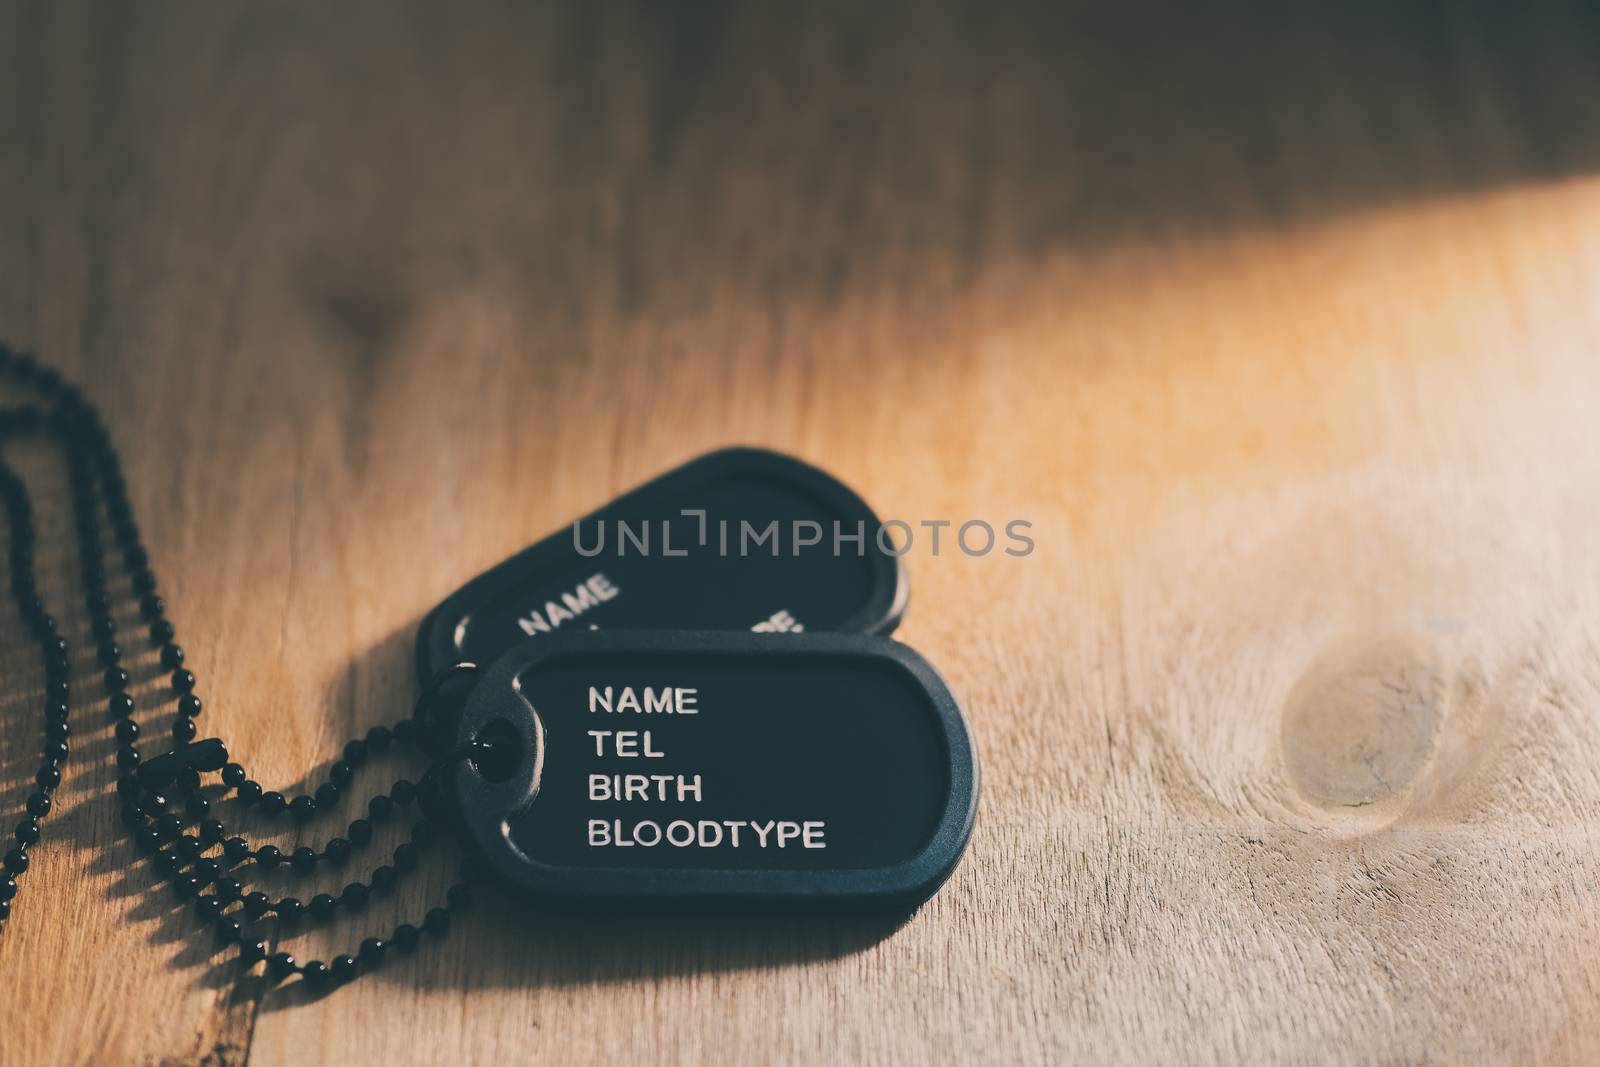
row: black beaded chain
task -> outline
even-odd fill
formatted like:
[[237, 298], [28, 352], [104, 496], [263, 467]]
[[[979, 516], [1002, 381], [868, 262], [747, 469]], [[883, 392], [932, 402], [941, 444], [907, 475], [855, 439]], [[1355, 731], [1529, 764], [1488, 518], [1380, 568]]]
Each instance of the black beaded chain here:
[[[229, 756], [221, 739], [196, 740], [203, 705], [162, 598], [128, 500], [120, 460], [96, 411], [77, 388], [29, 356], [0, 344], [0, 378], [37, 391], [44, 405], [0, 409], [0, 440], [45, 434], [59, 442], [67, 455], [85, 598], [117, 744], [122, 822], [158, 870], [249, 966], [265, 961], [267, 972], [280, 980], [297, 973], [311, 986], [337, 985], [382, 962], [390, 943], [408, 952], [425, 936], [442, 937], [453, 915], [469, 907], [468, 863], [443, 905], [427, 911], [420, 925], [400, 924], [387, 939], [366, 938], [355, 954], [300, 964], [288, 953], [269, 954], [267, 942], [246, 924], [270, 913], [287, 922], [362, 910], [372, 895], [388, 893], [414, 868], [443, 818], [442, 770], [488, 746], [468, 746], [431, 767], [416, 784], [403, 778], [368, 801], [367, 812], [319, 849], [301, 846], [286, 855], [274, 845], [252, 846], [244, 836], [231, 836], [200, 789], [202, 773], [216, 772], [241, 807], [306, 822], [335, 808], [362, 764], [391, 748], [432, 750], [432, 736], [418, 725], [420, 713], [390, 726], [379, 725], [346, 744], [322, 786], [293, 798], [265, 789]], [[45, 676], [44, 743], [40, 769], [0, 877], [0, 921], [9, 917], [19, 878], [26, 872], [69, 752], [70, 647], [39, 593], [34, 566], [36, 540], [30, 496], [20, 476], [0, 461], [0, 501], [8, 522], [11, 591], [22, 619], [39, 646]], [[177, 701], [173, 751], [142, 761], [138, 751], [140, 732], [117, 634], [102, 534], [102, 512], [129, 576], [129, 585]], [[388, 863], [374, 867], [366, 881], [351, 881], [338, 894], [318, 893], [305, 903], [294, 897], [273, 898], [235, 878], [234, 870], [249, 861], [266, 871], [286, 863], [295, 874], [308, 874], [321, 864], [343, 865], [373, 837], [373, 824], [393, 818], [398, 808], [415, 803], [422, 812]]]

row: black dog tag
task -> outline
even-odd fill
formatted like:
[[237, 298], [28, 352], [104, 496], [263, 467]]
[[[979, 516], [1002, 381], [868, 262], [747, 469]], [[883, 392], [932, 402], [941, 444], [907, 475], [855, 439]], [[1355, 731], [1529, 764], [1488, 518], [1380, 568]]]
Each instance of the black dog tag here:
[[463, 660], [485, 665], [521, 639], [577, 629], [711, 629], [888, 633], [897, 625], [907, 600], [900, 560], [879, 547], [880, 521], [855, 493], [822, 471], [776, 453], [751, 449], [729, 449], [707, 454], [636, 489], [488, 571], [447, 598], [423, 620], [417, 643], [418, 674], [424, 681], [448, 665]]
[[487, 753], [460, 766], [456, 776], [457, 796], [468, 833], [503, 879], [534, 895], [582, 899], [848, 901], [914, 906], [932, 894], [953, 870], [972, 830], [979, 788], [975, 754], [963, 715], [937, 673], [910, 648], [884, 638], [808, 632], [791, 637], [725, 632], [613, 631], [528, 640], [507, 653], [476, 684], [457, 724], [460, 743], [487, 742]]

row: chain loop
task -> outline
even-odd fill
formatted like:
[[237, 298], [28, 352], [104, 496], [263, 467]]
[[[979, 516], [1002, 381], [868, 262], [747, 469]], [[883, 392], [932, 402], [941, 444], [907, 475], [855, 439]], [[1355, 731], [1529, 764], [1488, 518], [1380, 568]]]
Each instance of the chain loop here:
[[[410, 718], [391, 727], [377, 726], [347, 744], [322, 787], [291, 800], [252, 781], [218, 739], [194, 740], [202, 704], [179, 646], [130, 505], [120, 460], [99, 417], [77, 388], [34, 359], [0, 344], [0, 377], [39, 393], [43, 404], [0, 409], [0, 441], [43, 432], [60, 444], [67, 456], [85, 598], [117, 744], [122, 821], [156, 867], [248, 966], [265, 961], [269, 975], [279, 979], [298, 973], [310, 985], [339, 984], [380, 963], [390, 943], [406, 951], [449, 930], [451, 915], [469, 906], [466, 865], [443, 906], [429, 909], [419, 927], [401, 923], [387, 939], [366, 938], [356, 954], [299, 964], [287, 953], [268, 954], [267, 942], [247, 925], [272, 912], [281, 922], [365, 908], [369, 895], [390, 891], [434, 836], [432, 816], [439, 797], [438, 763], [416, 785], [402, 778], [368, 803], [369, 816], [351, 821], [348, 839], [336, 836], [321, 852], [302, 846], [286, 857], [270, 844], [254, 849], [244, 837], [230, 837], [200, 789], [200, 773], [217, 773], [242, 804], [269, 816], [288, 811], [303, 820], [328, 810], [340, 799], [356, 767], [392, 744], [415, 744], [429, 753], [448, 723], [438, 714], [437, 699], [451, 680], [477, 672], [473, 663], [454, 663], [426, 683]], [[45, 742], [40, 770], [13, 848], [0, 859], [0, 920], [6, 919], [52, 800], [67, 760], [69, 695], [75, 695], [67, 640], [57, 633], [58, 621], [46, 610], [35, 575], [33, 511], [27, 488], [16, 473], [0, 463], [0, 510], [9, 529], [10, 587], [19, 612], [39, 646], [46, 672]], [[120, 557], [150, 642], [170, 676], [178, 716], [171, 732], [178, 747], [151, 760], [140, 759], [139, 731], [113, 609], [107, 548]], [[376, 867], [368, 883], [352, 882], [337, 895], [320, 892], [306, 906], [292, 896], [276, 901], [233, 878], [231, 869], [252, 858], [265, 869], [287, 862], [296, 873], [307, 873], [321, 861], [341, 863], [372, 837], [372, 822], [389, 818], [396, 806], [414, 802], [424, 808], [408, 839], [394, 850], [393, 864]], [[486, 754], [493, 745], [471, 741], [449, 756], [451, 764]]]

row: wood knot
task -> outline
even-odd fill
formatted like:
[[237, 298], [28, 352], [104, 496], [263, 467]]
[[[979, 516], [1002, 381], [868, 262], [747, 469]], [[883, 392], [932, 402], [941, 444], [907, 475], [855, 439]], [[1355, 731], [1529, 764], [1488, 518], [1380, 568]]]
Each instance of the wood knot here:
[[1419, 646], [1401, 639], [1371, 640], [1340, 647], [1319, 659], [1292, 689], [1284, 712], [1281, 737], [1284, 762], [1289, 779], [1304, 798], [1323, 809], [1372, 825], [1390, 822], [1404, 810], [1413, 786], [1435, 751], [1443, 718], [1447, 687], [1439, 668]]

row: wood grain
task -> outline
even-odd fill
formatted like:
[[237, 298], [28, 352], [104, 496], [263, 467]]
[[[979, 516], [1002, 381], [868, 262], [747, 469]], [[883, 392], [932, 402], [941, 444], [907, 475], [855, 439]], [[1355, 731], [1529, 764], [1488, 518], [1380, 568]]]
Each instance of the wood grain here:
[[[203, 939], [116, 833], [105, 717], [84, 708], [69, 779], [0, 942], [0, 1063], [848, 1062], [1592, 1062], [1600, 1053], [1600, 431], [1600, 29], [1580, 10], [1435, 5], [1101, 11], [972, 5], [103, 5], [20, 4], [0, 12], [0, 332], [78, 378], [105, 410], [213, 729], [268, 783], [303, 782], [351, 732], [402, 714], [411, 697], [410, 640], [422, 613], [466, 577], [655, 472], [723, 443], [769, 444], [831, 468], [889, 517], [1032, 521], [1039, 548], [1027, 559], [913, 552], [906, 639], [939, 665], [965, 700], [983, 754], [985, 795], [971, 850], [946, 889], [897, 931], [849, 921], [553, 920], [490, 898], [444, 944], [318, 1001], [260, 987]], [[35, 676], [13, 626], [4, 647], [6, 811], [23, 795]], [[55, 461], [19, 452], [41, 493], [55, 603], [77, 605]], [[289, 946], [323, 958], [421, 908], [446, 877], [437, 867], [398, 902]]]

